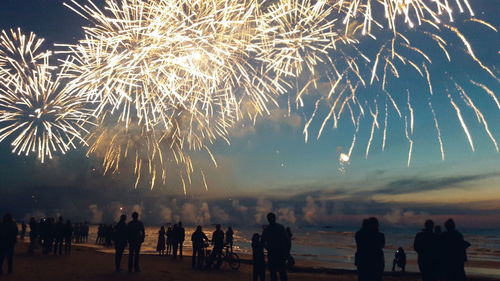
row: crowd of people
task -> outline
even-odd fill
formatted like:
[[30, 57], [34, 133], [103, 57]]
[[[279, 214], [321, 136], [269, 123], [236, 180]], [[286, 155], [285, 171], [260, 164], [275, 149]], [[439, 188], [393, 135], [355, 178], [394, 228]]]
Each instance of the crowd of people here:
[[440, 280], [453, 281], [464, 281], [466, 277], [464, 265], [467, 260], [467, 255], [466, 250], [471, 244], [464, 240], [463, 236], [456, 228], [455, 222], [451, 219], [445, 221], [445, 231], [441, 232], [440, 226], [435, 226], [433, 220], [427, 220], [422, 231], [417, 234], [414, 241], [414, 248], [418, 255], [418, 263], [422, 276], [423, 281], [436, 281]]
[[[440, 227], [435, 227], [433, 220], [427, 220], [423, 230], [417, 234], [414, 240], [414, 249], [418, 256], [418, 264], [423, 281], [464, 281], [466, 277], [464, 268], [467, 257], [466, 250], [471, 244], [464, 240], [463, 235], [457, 230], [453, 219], [450, 219], [445, 222], [446, 231], [441, 232]], [[381, 281], [384, 271], [385, 266], [383, 249], [385, 246], [385, 235], [379, 231], [379, 223], [376, 218], [372, 217], [363, 221], [361, 229], [355, 233], [355, 237], [357, 249], [355, 256], [355, 265], [357, 266], [358, 278], [359, 281]], [[403, 248], [400, 247], [396, 253], [393, 263], [393, 271], [396, 265], [405, 270], [406, 260], [406, 255]]]
[[0, 273], [3, 273], [3, 263], [6, 258], [7, 262], [7, 272], [10, 273], [13, 271], [13, 254], [18, 235], [21, 240], [24, 240], [27, 232], [28, 224], [29, 226], [29, 238], [28, 253], [33, 253], [40, 248], [43, 255], [70, 255], [72, 243], [84, 243], [88, 241], [89, 227], [88, 222], [72, 224], [70, 220], [64, 221], [63, 217], [54, 218], [50, 217], [40, 219], [38, 222], [33, 216], [27, 225], [23, 220], [20, 232], [18, 226], [11, 214], [7, 213], [0, 224]]
[[[413, 245], [418, 257], [418, 264], [423, 281], [465, 281], [464, 265], [467, 260], [466, 250], [470, 245], [456, 229], [455, 222], [450, 219], [445, 222], [445, 231], [441, 232], [441, 228], [431, 220], [426, 221], [423, 230], [416, 234]], [[251, 240], [252, 251], [253, 281], [264, 281], [268, 268], [271, 281], [287, 281], [287, 268], [295, 264], [291, 252], [293, 235], [290, 230], [277, 222], [275, 213], [269, 213], [267, 217], [268, 223], [263, 229], [262, 233], [254, 233]], [[72, 243], [88, 242], [89, 226], [87, 222], [74, 224], [60, 216], [59, 218], [43, 218], [39, 221], [32, 217], [29, 222], [29, 240], [28, 252], [32, 253], [41, 246], [43, 255], [70, 255]], [[121, 260], [126, 247], [128, 247], [128, 272], [140, 272], [139, 260], [141, 247], [146, 235], [144, 225], [139, 219], [139, 213], [133, 212], [131, 221], [127, 222], [127, 215], [121, 215], [119, 222], [114, 225], [98, 225], [96, 244], [115, 245], [115, 271], [121, 271]], [[384, 234], [379, 230], [379, 222], [375, 217], [363, 220], [361, 228], [355, 233], [356, 251], [354, 259], [359, 281], [381, 281], [385, 269], [384, 248], [386, 243]], [[203, 231], [202, 226], [197, 226], [191, 236], [192, 246], [192, 269], [203, 269], [206, 264], [207, 258], [214, 260], [221, 257], [224, 248], [232, 253], [234, 242], [234, 232], [231, 226], [224, 232], [221, 225], [216, 224], [210, 240]], [[17, 237], [24, 240], [28, 226], [22, 221], [20, 232], [18, 226], [10, 214], [5, 214], [0, 225], [0, 273], [3, 273], [4, 260], [7, 259], [7, 272], [13, 272], [13, 255]], [[161, 256], [170, 255], [175, 259], [183, 256], [183, 246], [186, 234], [181, 221], [171, 227], [161, 227], [158, 233], [157, 251]], [[393, 272], [397, 266], [405, 272], [406, 262], [406, 252], [400, 246], [395, 254], [392, 267]], [[211, 255], [207, 257], [204, 252], [210, 244], [212, 248]]]
[[276, 222], [276, 215], [273, 213], [268, 213], [267, 218], [269, 224], [263, 228], [262, 234], [254, 233], [252, 237], [253, 278], [254, 281], [264, 281], [265, 279], [266, 264], [265, 260], [264, 249], [267, 249], [267, 264], [269, 271], [271, 281], [277, 281], [279, 276], [279, 281], [287, 281], [287, 262], [289, 265], [291, 258], [292, 236], [290, 229]]
[[109, 224], [99, 224], [97, 232], [97, 235], [95, 243], [97, 245], [101, 245], [110, 246], [112, 245], [113, 233], [113, 225]]
[[[73, 223], [69, 220], [64, 221], [63, 217], [60, 216], [57, 220], [51, 217], [42, 218], [38, 223], [34, 217], [32, 217], [29, 222], [30, 231], [29, 235], [30, 243], [27, 251], [32, 254], [40, 245], [42, 248], [42, 254], [47, 255], [52, 253], [55, 255], [70, 255], [72, 243], [84, 243], [88, 241], [89, 226], [88, 222], [71, 224]], [[21, 239], [24, 239], [25, 227], [24, 221], [22, 224]]]

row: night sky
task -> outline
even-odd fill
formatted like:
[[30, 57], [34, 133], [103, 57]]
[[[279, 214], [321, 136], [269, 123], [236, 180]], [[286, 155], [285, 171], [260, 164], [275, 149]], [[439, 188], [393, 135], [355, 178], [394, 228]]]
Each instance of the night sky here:
[[[434, 82], [435, 91], [444, 97], [434, 103], [442, 131], [446, 154], [445, 162], [441, 159], [432, 117], [429, 112], [425, 94], [420, 98], [414, 94], [415, 123], [413, 160], [410, 167], [406, 167], [408, 146], [401, 120], [391, 117], [386, 150], [381, 150], [381, 129], [376, 130], [370, 154], [365, 160], [365, 150], [369, 135], [371, 123], [368, 117], [361, 125], [358, 142], [348, 165], [340, 167], [339, 154], [346, 151], [351, 143], [353, 129], [348, 120], [343, 120], [335, 130], [330, 123], [322, 137], [315, 140], [321, 122], [315, 121], [309, 130], [312, 136], [306, 144], [302, 130], [307, 116], [311, 115], [313, 103], [287, 117], [286, 109], [272, 109], [271, 114], [262, 118], [253, 126], [248, 122], [241, 122], [230, 135], [231, 146], [220, 140], [212, 148], [220, 166], [216, 169], [202, 152], [194, 155], [195, 162], [204, 169], [209, 186], [208, 193], [196, 178], [185, 197], [178, 179], [172, 174], [166, 186], [157, 186], [152, 191], [144, 184], [134, 190], [133, 176], [126, 173], [103, 176], [98, 159], [86, 158], [84, 147], [41, 164], [35, 158], [13, 155], [8, 141], [0, 142], [0, 212], [11, 211], [19, 221], [31, 215], [54, 215], [63, 214], [76, 220], [89, 218], [94, 222], [113, 221], [122, 206], [127, 211], [134, 209], [142, 212], [144, 220], [151, 223], [168, 222], [181, 219], [189, 224], [218, 222], [256, 224], [262, 223], [262, 215], [271, 210], [277, 212], [281, 220], [299, 225], [358, 225], [363, 216], [374, 215], [381, 217], [384, 223], [394, 225], [420, 224], [428, 216], [440, 221], [453, 216], [463, 227], [500, 227], [500, 157], [472, 110], [462, 107], [466, 121], [474, 140], [476, 151], [472, 152], [455, 113], [446, 96], [447, 84], [436, 77]], [[0, 5], [0, 30], [20, 27], [26, 32], [32, 31], [46, 39], [45, 48], [51, 48], [54, 43], [76, 43], [83, 35], [81, 27], [88, 23], [56, 0], [1, 0]], [[463, 55], [463, 47], [455, 41], [449, 43], [457, 49], [454, 64], [433, 63], [431, 67], [441, 70], [458, 81], [474, 80], [485, 82], [499, 97], [500, 85]], [[478, 57], [499, 74], [499, 34], [483, 27], [463, 23], [462, 30], [468, 37]], [[500, 111], [487, 94], [469, 85], [467, 90], [487, 119], [494, 137], [500, 141]], [[478, 18], [486, 20], [496, 27], [500, 27], [500, 2], [488, 0], [472, 1]], [[413, 91], [424, 91], [425, 85], [408, 75], [391, 85], [391, 93], [397, 98], [406, 99], [406, 87]]]

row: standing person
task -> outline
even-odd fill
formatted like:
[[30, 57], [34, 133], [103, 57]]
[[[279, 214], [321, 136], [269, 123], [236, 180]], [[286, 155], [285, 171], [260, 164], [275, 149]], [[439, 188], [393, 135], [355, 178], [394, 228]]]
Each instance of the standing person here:
[[222, 255], [224, 244], [224, 231], [221, 230], [221, 226], [222, 225], [218, 224], [216, 225], [216, 229], [212, 234], [212, 243], [213, 247], [211, 259], [211, 263], [215, 261], [217, 266], [220, 266], [220, 260]]
[[170, 226], [167, 228], [166, 235], [166, 247], [167, 245], [166, 252], [167, 256], [172, 254], [172, 241], [173, 237], [172, 232], [172, 228]]
[[192, 260], [192, 268], [195, 269], [195, 268], [202, 269], [203, 262], [204, 258], [203, 251], [205, 243], [208, 239], [207, 237], [202, 230], [202, 228], [199, 224], [196, 229], [193, 233], [191, 237], [192, 245], [193, 249]]
[[51, 216], [45, 220], [45, 233], [44, 242], [43, 246], [44, 250], [43, 254], [47, 255], [51, 253], [54, 240], [54, 220]]
[[88, 242], [89, 230], [89, 226], [90, 228], [88, 221], [85, 221], [82, 228], [81, 227], [82, 231], [83, 240], [82, 242], [86, 243]]
[[56, 255], [58, 251], [60, 256], [61, 255], [62, 255], [63, 246], [64, 234], [64, 230], [63, 217], [59, 217], [58, 221], [54, 226], [54, 241], [55, 241], [53, 254]]
[[45, 255], [46, 249], [46, 243], [47, 233], [48, 225], [47, 227], [48, 221], [46, 218], [41, 218], [39, 223], [38, 226], [39, 243], [42, 247], [42, 254]]
[[414, 248], [418, 256], [418, 263], [422, 278], [423, 281], [436, 281], [438, 276], [437, 271], [437, 243], [437, 236], [434, 232], [434, 222], [431, 220], [427, 220], [424, 225], [424, 229], [415, 236], [414, 243]]
[[270, 277], [271, 281], [277, 281], [277, 273], [279, 273], [281, 281], [287, 281], [286, 263], [287, 247], [287, 236], [284, 227], [276, 222], [276, 216], [274, 213], [270, 213], [266, 216], [269, 223], [265, 228], [262, 234], [262, 239], [264, 247], [267, 249], [268, 255], [268, 262], [270, 273]]
[[287, 245], [286, 262], [288, 267], [292, 267], [295, 265], [295, 261], [291, 254], [292, 243], [293, 235], [291, 231], [290, 227], [286, 227], [286, 231], [285, 229], [286, 234], [287, 240], [286, 239]]
[[464, 240], [463, 236], [460, 232], [456, 230], [456, 226], [453, 219], [448, 219], [445, 223], [446, 231], [442, 233], [441, 238], [443, 252], [444, 280], [449, 281], [462, 281], [466, 280], [466, 276], [464, 268], [465, 263], [467, 260], [467, 256], [466, 251], [470, 244]]
[[26, 225], [24, 221], [22, 221], [21, 228], [20, 239], [23, 240], [24, 240], [24, 238], [26, 234], [27, 225]]
[[233, 252], [233, 249], [234, 233], [231, 226], [229, 226], [227, 231], [226, 232], [226, 243], [229, 245], [231, 253]]
[[162, 225], [158, 233], [158, 238], [157, 247], [156, 249], [160, 256], [164, 255], [165, 253], [165, 229]]
[[64, 253], [65, 255], [69, 255], [71, 251], [72, 244], [73, 234], [74, 229], [72, 224], [70, 220], [67, 220], [65, 224], [63, 234], [64, 232]]
[[29, 243], [28, 253], [33, 253], [36, 247], [37, 240], [38, 236], [38, 225], [34, 217], [31, 217], [29, 223], [30, 231], [29, 235], [30, 239], [30, 245]]
[[128, 223], [127, 227], [129, 248], [128, 270], [131, 272], [134, 270], [134, 272], [140, 272], [139, 261], [140, 251], [141, 245], [144, 241], [145, 237], [145, 233], [144, 226], [142, 222], [138, 220], [139, 215], [136, 211], [132, 215], [132, 221]]
[[0, 225], [0, 274], [3, 273], [3, 262], [6, 257], [7, 261], [8, 273], [13, 273], [13, 257], [15, 245], [17, 241], [18, 232], [18, 228], [11, 215], [8, 213], [4, 215], [2, 223]]
[[262, 242], [261, 237], [258, 233], [254, 233], [252, 237], [252, 250], [253, 272], [253, 281], [265, 281], [265, 262], [264, 247]]
[[74, 242], [76, 243], [80, 243], [80, 236], [81, 232], [80, 229], [80, 225], [79, 223], [75, 223], [74, 226]]
[[183, 256], [183, 244], [185, 240], [185, 230], [183, 226], [182, 227], [182, 222], [179, 222], [178, 225], [178, 236], [179, 252], [179, 256], [182, 260]]
[[435, 249], [436, 257], [435, 256], [436, 263], [435, 267], [436, 269], [436, 280], [443, 280], [444, 278], [444, 270], [443, 251], [442, 234], [441, 227], [437, 224], [434, 228], [434, 232], [436, 236], [436, 251]]
[[128, 231], [127, 233], [126, 214], [122, 214], [118, 223], [114, 226], [113, 233], [113, 237], [115, 248], [115, 271], [120, 273], [121, 269], [121, 261], [125, 247], [126, 247], [127, 243]]
[[179, 232], [178, 225], [176, 224], [174, 224], [172, 231], [172, 241], [171, 239], [172, 245], [172, 251], [173, 259], [176, 259], [177, 257], [177, 251], [179, 243]]
[[103, 224], [99, 224], [98, 228], [96, 241], [95, 244], [98, 245], [102, 243], [104, 229]]
[[355, 238], [357, 247], [355, 262], [358, 269], [358, 281], [381, 281], [384, 270], [384, 258], [383, 249], [385, 245], [385, 237], [383, 233], [379, 232], [379, 224], [376, 218], [372, 217], [363, 221], [362, 228], [355, 234]]

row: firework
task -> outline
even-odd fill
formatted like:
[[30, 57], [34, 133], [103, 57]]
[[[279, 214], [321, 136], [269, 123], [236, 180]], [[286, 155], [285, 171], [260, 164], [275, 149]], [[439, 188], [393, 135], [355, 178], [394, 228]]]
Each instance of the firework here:
[[[26, 37], [14, 32], [9, 39], [4, 31], [0, 56], [0, 78], [4, 85], [0, 107], [5, 112], [33, 112], [26, 115], [4, 115], [1, 140], [17, 131], [21, 137], [13, 142], [16, 151], [35, 151], [50, 156], [49, 148], [58, 147], [63, 152], [84, 134], [90, 148], [88, 153], [102, 158], [105, 173], [117, 173], [131, 162], [137, 185], [146, 179], [152, 188], [157, 182], [165, 183], [169, 162], [182, 167], [181, 180], [185, 191], [194, 169], [190, 156], [191, 151], [206, 150], [215, 163], [208, 147], [220, 138], [229, 143], [228, 132], [245, 117], [255, 120], [287, 100], [288, 113], [294, 108], [307, 116], [303, 132], [308, 142], [313, 122], [318, 119], [322, 122], [317, 133], [318, 139], [330, 123], [335, 130], [343, 120], [353, 125], [355, 131], [348, 153], [340, 153], [341, 171], [351, 161], [354, 148], [360, 142], [358, 134], [365, 119], [370, 132], [364, 151], [365, 158], [376, 146], [378, 131], [382, 130], [381, 149], [385, 150], [389, 140], [389, 131], [399, 123], [409, 144], [407, 166], [411, 164], [421, 107], [415, 105], [423, 100], [432, 117], [441, 153], [441, 159], [445, 157], [443, 140], [435, 101], [445, 99], [455, 113], [471, 147], [475, 149], [464, 111], [471, 110], [498, 152], [498, 145], [486, 116], [465, 86], [433, 68], [434, 64], [453, 64], [459, 50], [497, 84], [496, 70], [482, 61], [465, 35], [453, 22], [459, 19], [456, 12], [468, 16], [467, 23], [480, 25], [491, 32], [496, 32], [498, 28], [476, 17], [468, 0], [348, 0], [277, 0], [273, 1], [241, 0], [105, 0], [105, 7], [99, 7], [90, 0], [83, 4], [79, 1], [71, 0], [66, 6], [90, 22], [84, 29], [85, 37], [76, 44], [59, 44], [57, 53], [68, 54], [57, 76], [52, 74], [55, 70], [48, 62], [50, 54], [39, 51], [42, 42], [31, 35]], [[482, 91], [500, 108], [498, 100], [489, 83], [475, 78], [465, 82]], [[100, 126], [87, 135], [80, 120], [87, 120], [83, 105]], [[31, 99], [42, 102], [47, 110], [42, 110], [26, 101]], [[410, 76], [417, 86], [401, 88]], [[56, 127], [63, 132], [54, 132], [53, 125], [63, 121], [70, 123]], [[450, 85], [446, 87], [432, 85], [438, 79]], [[69, 83], [64, 87], [59, 86], [62, 78]], [[19, 108], [19, 104], [29, 104], [28, 108]], [[207, 185], [202, 171], [203, 184]]]
[[[409, 166], [414, 143], [415, 113], [410, 90], [403, 101], [388, 90], [392, 82], [403, 80], [413, 71], [425, 82], [431, 97], [435, 95], [432, 83], [434, 76], [430, 67], [436, 61], [453, 62], [448, 37], [455, 36], [465, 47], [466, 54], [492, 77], [494, 71], [479, 60], [465, 36], [451, 24], [454, 10], [474, 15], [468, 0], [457, 0], [452, 4], [447, 1], [400, 1], [392, 0], [316, 1], [282, 0], [270, 2], [213, 0], [208, 1], [166, 0], [157, 1], [139, 0], [114, 1], [107, 0], [105, 13], [90, 1], [85, 7], [72, 0], [71, 8], [93, 23], [85, 29], [87, 37], [77, 45], [67, 46], [74, 59], [66, 61], [73, 90], [88, 100], [96, 101], [98, 105], [93, 114], [97, 117], [110, 113], [119, 115], [122, 125], [129, 126], [132, 120], [147, 130], [171, 130], [180, 150], [201, 150], [218, 138], [227, 139], [227, 131], [244, 116], [254, 119], [267, 112], [270, 105], [277, 105], [279, 96], [288, 95], [289, 105], [292, 100], [299, 110], [306, 106], [305, 98], [322, 85], [330, 86], [328, 94], [313, 98], [314, 110], [306, 122], [303, 131], [307, 142], [311, 124], [321, 113], [325, 104], [328, 109], [317, 136], [319, 138], [328, 122], [333, 119], [335, 129], [345, 115], [359, 131], [360, 118], [371, 117], [370, 134], [364, 154], [368, 157], [377, 132], [381, 128], [379, 118], [383, 114], [382, 150], [386, 147], [390, 113], [394, 110], [397, 118], [402, 119], [405, 135], [410, 144], [408, 159]], [[496, 143], [484, 116], [463, 90], [458, 93], [468, 107], [473, 109], [496, 147]], [[428, 54], [419, 42], [412, 41], [410, 34], [420, 34], [442, 51], [443, 57]], [[456, 102], [450, 97], [450, 104], [455, 111], [472, 147], [472, 140]], [[444, 150], [436, 112], [431, 107], [442, 154], [444, 159]], [[495, 32], [496, 28], [481, 20], [472, 18], [471, 22], [482, 24]], [[473, 82], [495, 99], [494, 93], [479, 82]], [[180, 115], [191, 116], [179, 126], [176, 121]], [[407, 27], [398, 26], [400, 16]], [[368, 90], [380, 93], [369, 95], [363, 94]], [[348, 155], [351, 159], [352, 148]]]
[[[323, 69], [316, 72], [315, 80], [324, 81], [322, 85], [331, 86], [328, 95], [320, 94], [314, 101], [314, 110], [306, 123], [307, 128], [314, 119], [324, 116], [318, 135], [318, 139], [329, 122], [333, 119], [333, 128], [337, 128], [339, 121], [343, 119], [351, 120], [357, 131], [360, 125], [355, 120], [369, 119], [370, 132], [365, 152], [367, 158], [380, 126], [378, 121], [379, 109], [385, 107], [382, 136], [382, 150], [386, 149], [389, 121], [396, 119], [402, 127], [409, 144], [407, 164], [410, 165], [414, 146], [414, 123], [419, 122], [414, 104], [424, 100], [431, 112], [441, 153], [441, 159], [445, 157], [443, 139], [436, 112], [432, 106], [433, 100], [448, 100], [451, 109], [456, 112], [458, 123], [463, 130], [472, 149], [475, 150], [473, 138], [467, 124], [463, 110], [471, 110], [498, 152], [497, 142], [485, 116], [475, 101], [475, 95], [466, 92], [464, 85], [460, 85], [445, 73], [438, 71], [434, 72], [433, 64], [447, 64], [449, 68], [457, 69], [456, 57], [466, 58], [475, 63], [495, 84], [499, 81], [492, 68], [479, 59], [472, 45], [458, 27], [452, 25], [454, 11], [475, 16], [468, 1], [432, 1], [407, 1], [385, 0], [381, 1], [359, 0], [350, 1], [336, 0], [327, 2], [333, 9], [330, 18], [335, 17], [345, 26], [343, 32], [337, 31], [335, 49], [328, 49], [328, 57], [332, 58], [330, 64], [315, 66]], [[489, 95], [498, 107], [496, 95], [485, 83], [471, 80], [470, 84], [481, 89]], [[418, 87], [405, 89], [400, 87], [410, 76], [413, 85], [426, 85], [429, 95], [422, 99], [423, 92]], [[494, 26], [480, 19], [472, 18], [465, 21], [482, 25], [491, 31], [498, 32]], [[437, 91], [432, 82], [437, 80], [448, 84]], [[463, 46], [463, 52], [457, 56], [457, 48], [452, 48], [453, 44]], [[305, 83], [305, 87], [315, 88], [318, 86]], [[409, 26], [397, 25], [403, 21]], [[307, 141], [309, 131], [304, 131]], [[397, 113], [391, 119], [392, 112]], [[404, 21], [397, 20], [400, 16]], [[379, 103], [385, 100], [385, 104]], [[400, 84], [396, 87], [391, 85]]]
[[46, 157], [52, 158], [53, 152], [58, 151], [64, 153], [82, 141], [81, 133], [86, 131], [85, 126], [88, 121], [88, 113], [83, 100], [67, 93], [60, 78], [65, 69], [58, 69], [49, 64], [50, 53], [39, 52], [39, 48], [43, 41], [31, 33], [28, 37], [20, 31], [11, 31], [9, 35], [5, 30], [0, 37], [0, 123], [2, 127], [0, 131], [0, 141], [7, 139], [12, 139], [13, 153], [28, 155], [35, 152], [42, 163]]

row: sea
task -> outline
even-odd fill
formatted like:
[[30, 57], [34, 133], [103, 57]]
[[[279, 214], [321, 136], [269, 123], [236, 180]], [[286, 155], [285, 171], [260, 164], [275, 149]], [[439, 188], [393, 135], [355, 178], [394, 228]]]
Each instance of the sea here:
[[[296, 261], [297, 266], [317, 268], [340, 269], [354, 270], [354, 255], [356, 249], [354, 235], [356, 228], [308, 227], [304, 228], [293, 229], [292, 254]], [[467, 250], [468, 258], [466, 265], [466, 271], [468, 275], [500, 278], [500, 230], [485, 230], [473, 229], [461, 231], [465, 239], [472, 244]], [[407, 255], [407, 272], [418, 272], [417, 257], [413, 249], [413, 239], [419, 229], [406, 229], [392, 228], [390, 229], [380, 229], [386, 236], [385, 259], [385, 271], [391, 271], [394, 254], [399, 247], [403, 247]], [[235, 244], [234, 251], [244, 258], [251, 258], [251, 238], [254, 232], [260, 232], [258, 227], [254, 229], [233, 227]], [[157, 254], [156, 249], [158, 238], [158, 233], [160, 226], [146, 226], [146, 238], [141, 250], [142, 254]], [[195, 228], [186, 227], [186, 240], [184, 246], [186, 254], [190, 255], [191, 244], [190, 237]], [[95, 241], [97, 232], [97, 225], [90, 228], [89, 241]], [[112, 253], [114, 249], [101, 246], [87, 245], [94, 247], [103, 252]], [[204, 231], [210, 239], [215, 226], [205, 226]]]

